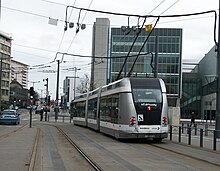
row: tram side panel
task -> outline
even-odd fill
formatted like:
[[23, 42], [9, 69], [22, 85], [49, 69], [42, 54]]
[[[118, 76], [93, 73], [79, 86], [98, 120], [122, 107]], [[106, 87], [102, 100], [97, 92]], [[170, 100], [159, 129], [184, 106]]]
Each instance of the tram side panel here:
[[73, 117], [73, 121], [74, 125], [76, 125], [87, 126], [86, 115], [86, 99], [85, 99], [82, 101], [74, 102], [73, 108], [74, 106], [75, 110], [74, 113], [75, 111], [75, 113]]
[[126, 93], [124, 92], [119, 94], [119, 93], [107, 96], [101, 98], [100, 109], [100, 132], [110, 135], [118, 139], [123, 138], [136, 138], [135, 136], [130, 133], [134, 132], [135, 128], [130, 126], [130, 121], [132, 114], [135, 115], [135, 110], [133, 106], [133, 102], [131, 93]]

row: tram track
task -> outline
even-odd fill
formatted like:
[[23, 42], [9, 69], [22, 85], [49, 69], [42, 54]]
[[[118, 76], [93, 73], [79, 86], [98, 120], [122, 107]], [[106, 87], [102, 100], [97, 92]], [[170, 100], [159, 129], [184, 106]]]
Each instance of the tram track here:
[[78, 151], [81, 155], [89, 164], [94, 170], [99, 171], [103, 171], [103, 169], [94, 161], [77, 145], [62, 129], [57, 126], [53, 126], [56, 127], [58, 131], [62, 134], [69, 143]]
[[[191, 151], [190, 152], [190, 147], [187, 146], [187, 147], [183, 149], [189, 148], [189, 149], [184, 151], [185, 150], [181, 150], [180, 151], [181, 147], [185, 147], [183, 145], [174, 143], [174, 145], [180, 146], [179, 147], [172, 148], [172, 143], [168, 146], [167, 147], [167, 143], [165, 147], [163, 143], [154, 144], [150, 143], [146, 143], [148, 144], [141, 144], [142, 148], [146, 150], [147, 151], [149, 151], [150, 148], [150, 151], [154, 153], [157, 151], [163, 156], [165, 154], [167, 154], [169, 156], [178, 156], [176, 157], [182, 159], [182, 162], [187, 160], [196, 163], [198, 162], [204, 164], [202, 165], [207, 165], [215, 167], [220, 168], [220, 164], [217, 160], [219, 159], [213, 160], [208, 160], [207, 157], [201, 155], [196, 154], [194, 155], [193, 151]], [[212, 153], [214, 153], [217, 155], [219, 155], [219, 153], [211, 152], [213, 151], [208, 151], [204, 150], [204, 151]], [[132, 146], [136, 148], [137, 148], [136, 144], [129, 144]], [[195, 150], [197, 148], [191, 148]], [[198, 150], [200, 151], [202, 149], [197, 149]]]
[[[41, 149], [39, 148], [40, 140], [41, 131], [40, 128], [37, 128], [37, 131], [35, 139], [33, 148], [31, 154], [30, 163], [25, 165], [28, 166], [28, 171], [33, 171], [37, 169], [37, 167], [41, 167], [39, 165], [38, 159], [37, 161], [38, 154], [39, 154]], [[40, 170], [39, 168], [38, 170]]]
[[149, 144], [152, 146], [166, 151], [174, 153], [178, 155], [179, 155], [191, 158], [192, 159], [200, 161], [206, 163], [220, 167], [220, 163], [216, 163], [212, 161], [209, 161], [205, 159], [201, 158], [191, 155], [178, 151], [170, 149], [166, 147], [163, 147], [158, 144]]
[[[32, 162], [30, 162], [30, 169], [27, 171], [38, 170], [34, 168], [36, 165], [40, 169], [39, 165], [43, 168], [49, 166], [53, 168], [61, 168], [66, 171], [74, 168], [75, 167], [83, 169], [90, 167], [93, 170], [113, 170], [117, 168], [131, 170], [144, 170], [148, 168], [152, 169], [156, 166], [158, 166], [156, 170], [159, 170], [165, 167], [165, 170], [174, 169], [193, 170], [197, 169], [202, 170], [208, 170], [209, 166], [214, 171], [220, 169], [219, 156], [219, 152], [212, 155], [213, 161], [207, 161], [205, 157], [199, 157], [208, 153], [205, 151], [191, 147], [175, 144], [169, 142], [155, 143], [148, 141], [141, 142], [133, 141], [116, 141], [105, 136], [101, 137], [97, 137], [89, 131], [85, 130], [85, 132], [81, 129], [76, 131], [70, 127], [46, 123], [43, 123], [43, 127], [40, 126], [41, 136], [36, 136], [34, 152], [32, 154]], [[47, 154], [49, 158], [50, 164], [43, 162], [46, 160], [38, 161], [42, 159], [38, 157]], [[59, 157], [59, 162], [64, 166], [57, 165], [57, 160]], [[36, 149], [40, 149], [43, 150], [40, 155]], [[183, 152], [188, 150], [188, 155]], [[44, 142], [50, 142], [48, 145]], [[45, 150], [50, 152], [46, 154]], [[207, 154], [213, 154], [211, 151]], [[38, 143], [42, 141], [42, 145]], [[217, 158], [213, 158], [215, 154]], [[36, 140], [41, 137], [41, 140]], [[197, 151], [195, 155], [193, 153]], [[137, 159], [136, 156], [140, 156]], [[88, 166], [83, 166], [85, 164]], [[159, 164], [163, 163], [163, 165]]]
[[2, 141], [4, 139], [9, 137], [15, 133], [16, 133], [23, 130], [28, 124], [29, 123], [26, 123], [20, 127], [16, 127], [18, 128], [14, 130], [3, 134], [1, 135], [0, 136], [0, 141]]

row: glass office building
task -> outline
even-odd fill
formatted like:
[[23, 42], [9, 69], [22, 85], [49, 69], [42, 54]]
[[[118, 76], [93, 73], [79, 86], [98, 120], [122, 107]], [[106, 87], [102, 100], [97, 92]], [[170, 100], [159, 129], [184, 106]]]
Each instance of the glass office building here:
[[[138, 37], [137, 36], [138, 29], [127, 29], [124, 31], [120, 28], [111, 28], [110, 35], [111, 35], [110, 42], [110, 56], [108, 64], [108, 82], [112, 82], [119, 78], [127, 76], [130, 71], [131, 76], [154, 77], [153, 71], [155, 70], [151, 67], [154, 66], [155, 60], [155, 55], [157, 52], [157, 64], [157, 73], [158, 77], [163, 79], [165, 82], [168, 94], [169, 106], [176, 106], [176, 99], [179, 99], [181, 96], [181, 91], [182, 73], [181, 69], [182, 53], [182, 29], [174, 28], [155, 28], [149, 37], [150, 31], [142, 29]], [[122, 70], [121, 69], [129, 51], [131, 51], [124, 66]], [[119, 75], [119, 71], [122, 71], [120, 77]], [[140, 55], [136, 58], [139, 51]], [[131, 71], [133, 65], [133, 69], [131, 73]], [[137, 40], [134, 42], [135, 38]], [[146, 44], [143, 43], [146, 41]], [[135, 59], [136, 61], [134, 65]]]
[[181, 118], [190, 118], [191, 116], [191, 112], [194, 111], [196, 115], [196, 118], [207, 120], [205, 121], [210, 120], [210, 121], [215, 119], [216, 110], [217, 86], [217, 57], [216, 48], [217, 47], [213, 46], [208, 53], [206, 53], [204, 57], [195, 66], [191, 71], [192, 72], [183, 72], [183, 79], [182, 83], [183, 87], [181, 101]]

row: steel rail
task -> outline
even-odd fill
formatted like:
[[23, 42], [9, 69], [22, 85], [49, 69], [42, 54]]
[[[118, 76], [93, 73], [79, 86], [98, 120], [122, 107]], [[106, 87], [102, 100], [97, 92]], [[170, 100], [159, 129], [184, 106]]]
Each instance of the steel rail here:
[[83, 152], [83, 150], [69, 137], [62, 129], [57, 126], [55, 126], [62, 134], [69, 142], [73, 147], [74, 145], [74, 147], [86, 160], [96, 171], [103, 171], [103, 169], [96, 163], [87, 155], [85, 154], [87, 153]]
[[22, 130], [24, 127], [28, 125], [28, 123], [27, 123], [23, 125], [17, 129], [12, 131], [13, 132], [10, 132], [0, 135], [0, 141], [3, 140], [3, 139], [8, 137], [17, 132]]

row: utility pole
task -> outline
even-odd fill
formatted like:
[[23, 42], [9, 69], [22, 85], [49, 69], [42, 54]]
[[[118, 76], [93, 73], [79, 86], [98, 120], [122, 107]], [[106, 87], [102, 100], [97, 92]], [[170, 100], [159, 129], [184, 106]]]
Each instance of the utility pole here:
[[76, 76], [77, 70], [81, 70], [76, 68], [77, 67], [74, 67], [75, 71], [74, 80], [74, 99], [75, 101], [76, 93], [76, 78], [79, 78]]
[[45, 83], [46, 89], [46, 105], [48, 105], [48, 78], [42, 80], [47, 82], [46, 83], [46, 85]]
[[59, 74], [60, 64], [60, 60], [57, 60], [58, 65], [57, 68], [57, 80], [56, 95], [56, 99], [55, 114], [55, 122], [57, 122], [59, 109], [58, 103], [59, 99]]
[[[219, 27], [218, 28], [218, 37], [217, 52], [217, 96], [216, 111], [216, 121], [215, 126], [216, 134], [216, 138], [220, 138], [220, 20], [218, 16]], [[219, 1], [219, 13], [220, 11], [220, 0]]]
[[75, 101], [76, 91], [76, 78], [80, 78], [77, 76], [77, 70], [82, 70], [79, 68], [75, 67], [73, 68], [74, 72], [74, 76], [68, 76], [65, 78], [73, 78], [74, 80], [74, 99]]

